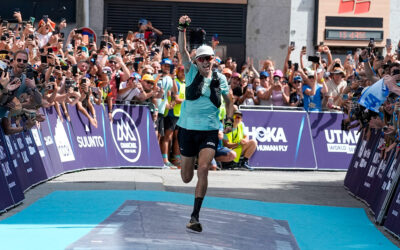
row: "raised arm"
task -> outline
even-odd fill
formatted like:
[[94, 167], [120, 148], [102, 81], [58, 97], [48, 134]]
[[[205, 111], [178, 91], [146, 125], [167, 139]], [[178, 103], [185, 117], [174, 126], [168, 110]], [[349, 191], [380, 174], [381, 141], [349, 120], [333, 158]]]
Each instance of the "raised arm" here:
[[179, 32], [178, 41], [179, 49], [180, 53], [181, 51], [182, 63], [184, 66], [185, 73], [189, 72], [190, 66], [190, 55], [187, 49], [186, 36], [186, 29], [189, 24], [190, 24], [191, 20], [186, 14], [179, 19], [179, 24], [178, 28]]

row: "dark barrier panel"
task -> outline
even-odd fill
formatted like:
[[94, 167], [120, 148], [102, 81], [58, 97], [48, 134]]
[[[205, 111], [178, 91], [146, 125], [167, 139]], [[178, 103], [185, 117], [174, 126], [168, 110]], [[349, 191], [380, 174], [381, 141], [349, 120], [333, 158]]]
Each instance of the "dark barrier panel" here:
[[382, 224], [384, 217], [392, 198], [399, 179], [400, 171], [400, 155], [398, 150], [394, 149], [393, 157], [391, 162], [386, 169], [384, 173], [380, 184], [377, 189], [377, 194], [373, 201], [371, 205], [371, 209], [376, 212], [375, 215], [376, 222]]
[[317, 168], [311, 138], [307, 113], [303, 111], [279, 111], [243, 110], [243, 120], [248, 132], [250, 139], [256, 139], [258, 143], [257, 151], [250, 160], [250, 164], [257, 168], [315, 169]]
[[322, 169], [347, 170], [358, 141], [359, 135], [357, 130], [345, 131], [341, 130], [341, 123], [344, 117], [343, 113], [331, 112], [318, 112], [320, 113], [311, 112], [309, 115], [311, 129], [318, 169]]
[[28, 132], [7, 136], [0, 129], [0, 162], [2, 171], [0, 173], [0, 212], [20, 202], [25, 198], [23, 192], [38, 183], [68, 171], [89, 168], [116, 167], [163, 167], [160, 150], [158, 145], [150, 112], [146, 106], [117, 106], [113, 109], [112, 116], [114, 120], [110, 121], [103, 106], [96, 106], [96, 112], [98, 123], [97, 128], [91, 125], [86, 117], [77, 111], [76, 107], [69, 107], [71, 122], [64, 119], [60, 120], [54, 109], [42, 109], [47, 119], [37, 127]]
[[400, 185], [399, 185], [396, 190], [392, 201], [389, 207], [384, 225], [385, 228], [389, 231], [393, 233], [398, 236], [400, 236]]
[[358, 191], [364, 180], [363, 177], [365, 177], [369, 166], [370, 159], [372, 159], [372, 155], [374, 154], [375, 150], [380, 138], [380, 132], [372, 129], [370, 133], [362, 135], [361, 140], [362, 140], [358, 151], [355, 152], [355, 156], [351, 166], [349, 166], [349, 170], [345, 178], [344, 184], [347, 189], [354, 195], [358, 196]]

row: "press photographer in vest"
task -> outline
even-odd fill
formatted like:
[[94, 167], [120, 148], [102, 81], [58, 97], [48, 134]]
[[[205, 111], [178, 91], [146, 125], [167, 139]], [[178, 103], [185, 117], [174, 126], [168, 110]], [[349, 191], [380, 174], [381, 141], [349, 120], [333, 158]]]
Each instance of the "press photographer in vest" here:
[[234, 120], [233, 127], [232, 131], [226, 134], [223, 141], [224, 146], [233, 150], [236, 152], [236, 157], [233, 162], [237, 163], [240, 167], [248, 168], [246, 169], [253, 170], [250, 166], [248, 161], [257, 149], [257, 141], [253, 139], [250, 140], [244, 130], [244, 124], [242, 120], [243, 114], [239, 110], [235, 111], [233, 116]]
[[179, 127], [178, 138], [181, 155], [181, 175], [183, 182], [188, 183], [192, 180], [194, 173], [194, 168], [196, 156], [198, 157], [197, 173], [198, 179], [195, 191], [195, 195], [194, 208], [189, 222], [186, 227], [191, 230], [202, 232], [202, 227], [199, 221], [199, 214], [203, 200], [207, 190], [208, 182], [208, 169], [211, 162], [214, 157], [218, 143], [218, 132], [220, 124], [219, 119], [219, 108], [221, 104], [221, 94], [224, 99], [226, 105], [227, 115], [225, 122], [225, 132], [231, 132], [233, 121], [233, 105], [231, 96], [229, 96], [229, 90], [227, 81], [225, 76], [212, 70], [214, 62], [214, 52], [212, 48], [204, 44], [197, 48], [194, 61], [192, 63], [186, 44], [186, 29], [189, 25], [191, 21], [188, 16], [182, 16], [179, 20], [179, 51], [181, 51], [186, 81], [186, 97], [181, 106], [181, 113], [177, 124]]

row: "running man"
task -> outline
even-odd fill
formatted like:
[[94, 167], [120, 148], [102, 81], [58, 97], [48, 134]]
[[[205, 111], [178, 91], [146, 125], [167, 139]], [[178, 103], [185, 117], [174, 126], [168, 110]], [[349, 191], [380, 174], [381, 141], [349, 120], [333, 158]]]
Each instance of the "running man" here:
[[208, 182], [208, 168], [215, 154], [219, 140], [218, 137], [218, 132], [220, 124], [219, 117], [219, 108], [221, 104], [221, 94], [225, 102], [227, 114], [227, 118], [225, 121], [225, 133], [230, 132], [232, 128], [233, 120], [233, 105], [229, 90], [227, 81], [225, 76], [212, 70], [214, 62], [214, 51], [210, 46], [202, 45], [196, 50], [196, 54], [194, 62], [191, 61], [186, 45], [186, 27], [190, 24], [191, 20], [188, 16], [182, 16], [179, 20], [179, 50], [181, 51], [186, 81], [186, 100], [182, 103], [181, 110], [181, 114], [177, 124], [179, 127], [178, 138], [181, 155], [181, 176], [184, 183], [189, 183], [192, 179], [194, 175], [194, 168], [196, 156], [198, 156], [198, 161], [197, 174], [198, 180], [195, 191], [195, 198], [193, 211], [189, 222], [186, 227], [197, 232], [202, 232], [202, 227], [199, 221], [199, 214], [203, 200], [207, 190]]

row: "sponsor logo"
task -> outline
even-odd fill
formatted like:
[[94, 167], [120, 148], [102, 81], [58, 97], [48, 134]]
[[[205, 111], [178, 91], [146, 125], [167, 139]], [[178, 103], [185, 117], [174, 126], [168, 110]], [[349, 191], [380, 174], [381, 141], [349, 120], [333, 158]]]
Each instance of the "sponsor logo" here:
[[46, 146], [54, 144], [54, 142], [51, 136], [47, 136], [45, 137], [44, 138], [45, 144]]
[[42, 142], [41, 142], [39, 134], [37, 129], [36, 128], [32, 128], [31, 131], [33, 138], [35, 142], [38, 147], [42, 146]]
[[[61, 162], [64, 162], [75, 161], [74, 153], [73, 153], [71, 145], [64, 128], [63, 123], [59, 120], [57, 120], [57, 123], [55, 129], [54, 138], [59, 154]], [[46, 140], [46, 144], [47, 146], [47, 142]]]
[[112, 113], [113, 119], [117, 126], [111, 126], [111, 131], [113, 139], [118, 151], [123, 158], [129, 162], [133, 163], [138, 161], [140, 157], [141, 153], [141, 142], [139, 132], [136, 126], [134, 121], [127, 112], [122, 109], [115, 109]]
[[254, 127], [248, 128], [250, 127], [245, 127], [246, 132], [252, 139], [256, 139], [258, 142], [257, 151], [267, 151], [284, 152], [288, 152], [287, 138], [284, 131], [283, 127]]
[[209, 145], [215, 147], [215, 143], [211, 142], [207, 142], [206, 145]]
[[0, 145], [0, 160], [2, 160], [6, 159], [7, 156], [5, 151], [4, 147]]
[[12, 175], [12, 173], [9, 166], [9, 162], [3, 162], [5, 163], [1, 163], [2, 170], [4, 174], [5, 177], [7, 177], [11, 175]]
[[89, 148], [100, 147], [104, 147], [104, 141], [102, 137], [100, 136], [77, 136], [76, 139], [78, 143], [78, 147], [81, 148]]
[[360, 14], [367, 13], [370, 11], [371, 5], [371, 0], [340, 0], [338, 13], [340, 14], [345, 13], [354, 13], [355, 15]]
[[341, 153], [354, 154], [359, 135], [357, 135], [357, 131], [353, 131], [331, 130], [324, 130], [325, 134], [325, 138], [327, 142], [327, 148], [328, 152], [334, 152]]

